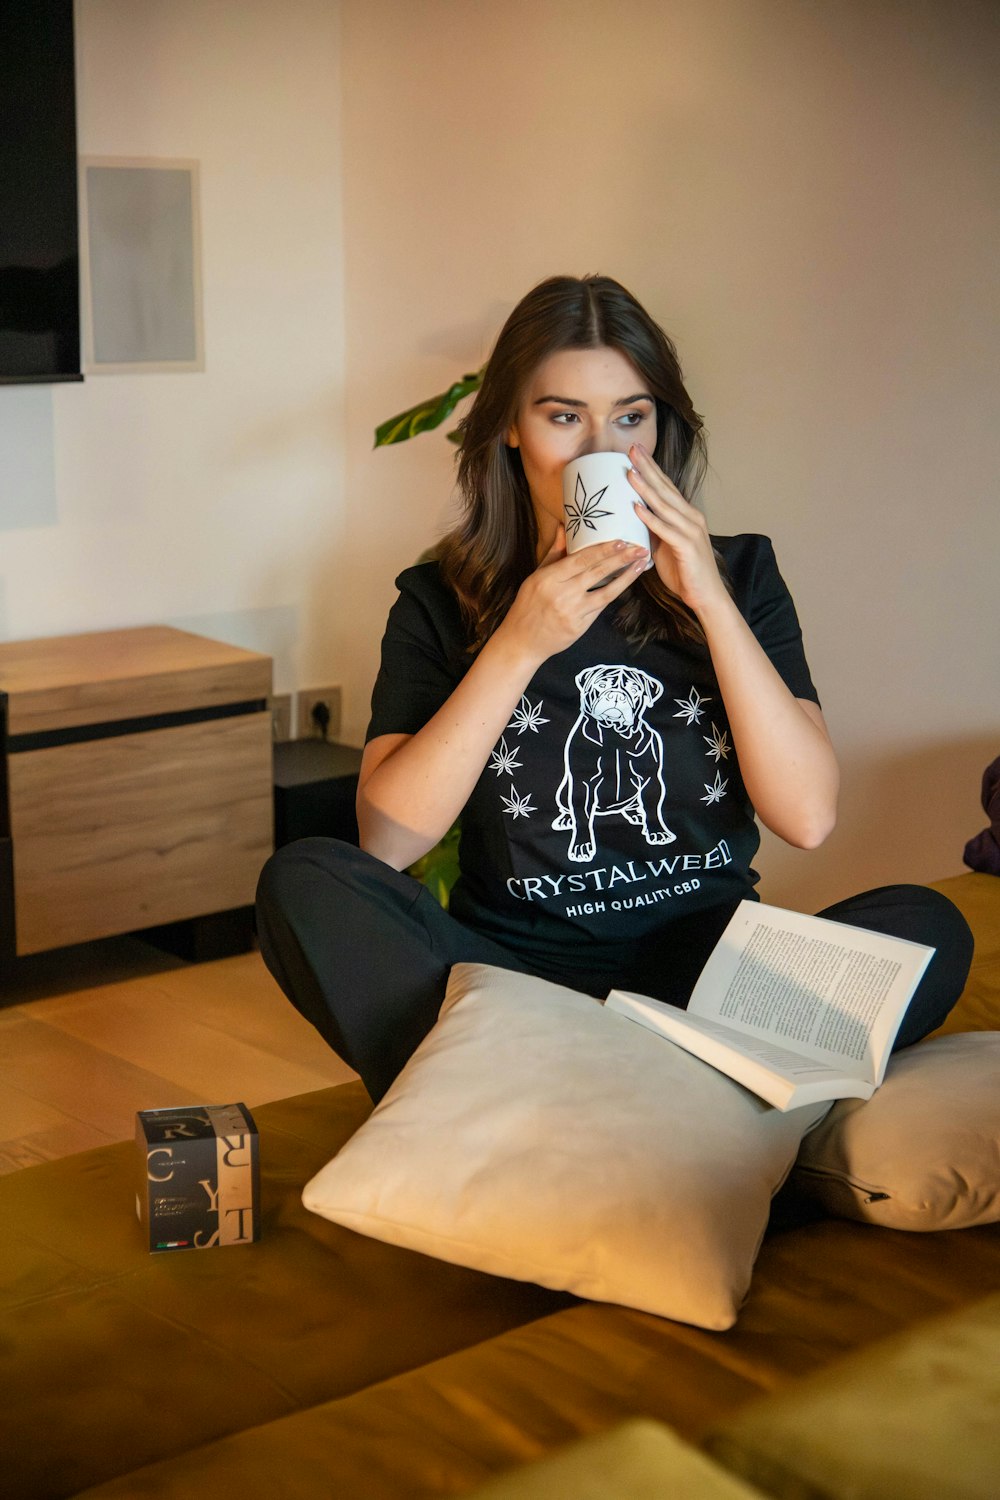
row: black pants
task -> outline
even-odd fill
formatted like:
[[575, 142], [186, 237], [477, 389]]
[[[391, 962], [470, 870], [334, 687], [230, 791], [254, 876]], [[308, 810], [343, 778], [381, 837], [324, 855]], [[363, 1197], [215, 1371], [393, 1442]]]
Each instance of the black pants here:
[[[359, 1073], [373, 1099], [379, 1100], [436, 1020], [453, 963], [481, 962], [525, 973], [528, 965], [516, 954], [468, 928], [444, 910], [422, 885], [355, 847], [328, 839], [310, 838], [283, 847], [264, 866], [257, 895], [258, 929], [264, 960], [286, 995], [344, 1061]], [[825, 909], [820, 916], [934, 946], [936, 950], [904, 1018], [894, 1047], [908, 1046], [941, 1024], [962, 993], [971, 961], [974, 941], [965, 919], [943, 895], [921, 886], [898, 885], [873, 890]], [[545, 972], [541, 976], [602, 997], [615, 984], [684, 1006], [701, 968], [733, 913], [730, 905], [672, 920], [657, 937], [645, 940], [625, 971]]]

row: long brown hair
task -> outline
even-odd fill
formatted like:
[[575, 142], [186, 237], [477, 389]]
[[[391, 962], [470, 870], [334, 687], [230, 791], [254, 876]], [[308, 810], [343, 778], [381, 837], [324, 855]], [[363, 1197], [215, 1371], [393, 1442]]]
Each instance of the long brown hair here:
[[[457, 477], [463, 504], [462, 518], [436, 549], [443, 575], [457, 596], [475, 648], [481, 647], [505, 617], [524, 578], [537, 566], [537, 524], [519, 451], [505, 442], [524, 390], [537, 367], [553, 354], [568, 349], [614, 348], [630, 360], [655, 398], [658, 434], [653, 457], [685, 497], [693, 502], [707, 467], [703, 425], [684, 386], [678, 356], [672, 341], [622, 285], [608, 277], [592, 275], [581, 278], [555, 276], [540, 283], [514, 308], [498, 336], [473, 407], [459, 425], [462, 443]], [[662, 583], [653, 568], [628, 588], [614, 618], [628, 639], [637, 644], [669, 638], [705, 643], [697, 617]]]

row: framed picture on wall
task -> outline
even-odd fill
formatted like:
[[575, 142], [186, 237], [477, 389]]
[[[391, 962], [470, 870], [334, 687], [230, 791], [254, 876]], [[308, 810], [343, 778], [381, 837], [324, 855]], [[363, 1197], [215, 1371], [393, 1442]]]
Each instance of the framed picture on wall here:
[[87, 157], [81, 158], [81, 274], [84, 368], [86, 373], [183, 372], [204, 370], [198, 162], [188, 160]]

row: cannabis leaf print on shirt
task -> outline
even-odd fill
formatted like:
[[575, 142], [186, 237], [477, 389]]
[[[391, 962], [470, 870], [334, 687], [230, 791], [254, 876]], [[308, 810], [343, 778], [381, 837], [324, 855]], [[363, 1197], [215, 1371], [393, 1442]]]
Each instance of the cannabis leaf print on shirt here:
[[[514, 730], [522, 737], [527, 731], [538, 735], [542, 726], [550, 722], [542, 713], [543, 699], [534, 704], [524, 693], [506, 728], [508, 732]], [[523, 768], [523, 762], [517, 758], [520, 752], [518, 744], [508, 745], [505, 732], [491, 754], [488, 768], [497, 774], [512, 777], [515, 771]], [[516, 821], [522, 817], [526, 819], [538, 810], [531, 801], [532, 793], [519, 794], [511, 780], [508, 795], [499, 794], [503, 812]]]
[[516, 770], [522, 767], [522, 763], [517, 758], [517, 747], [508, 747], [505, 736], [503, 736], [499, 744], [492, 753], [490, 763], [490, 769], [495, 770], [498, 776], [504, 774], [510, 776]]
[[710, 748], [705, 755], [712, 757], [717, 762], [727, 759], [732, 749], [728, 736], [728, 731], [724, 729], [720, 731], [713, 721], [711, 736], [702, 736]]
[[518, 708], [514, 712], [506, 729], [516, 729], [519, 735], [523, 734], [528, 730], [538, 734], [540, 726], [547, 724], [549, 720], [541, 715], [543, 704], [541, 700], [536, 704], [532, 704], [526, 695], [522, 695]]
[[522, 797], [517, 793], [515, 787], [511, 783], [509, 796], [501, 798], [504, 812], [511, 815], [514, 820], [522, 816], [527, 817], [537, 810], [530, 802], [531, 793]]
[[701, 696], [693, 685], [687, 700], [681, 699], [674, 699], [681, 711], [673, 716], [677, 718], [682, 718], [689, 725], [701, 722], [701, 717], [704, 712], [704, 705], [712, 701], [711, 698]]
[[717, 772], [713, 784], [704, 783], [707, 795], [699, 799], [707, 805], [719, 802], [725, 796], [728, 780], [721, 779], [721, 772]]

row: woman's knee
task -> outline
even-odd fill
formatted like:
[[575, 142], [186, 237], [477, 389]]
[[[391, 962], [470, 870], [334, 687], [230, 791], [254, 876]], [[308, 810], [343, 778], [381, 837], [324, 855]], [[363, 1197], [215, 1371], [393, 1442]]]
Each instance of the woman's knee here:
[[912, 913], [915, 939], [935, 948], [940, 955], [947, 956], [955, 971], [962, 970], [963, 982], [972, 962], [974, 947], [973, 933], [965, 917], [954, 903], [940, 891], [925, 886], [909, 885], [894, 888], [901, 893], [900, 898]]
[[897, 1036], [895, 1050], [913, 1043], [941, 1026], [958, 1001], [965, 987], [973, 957], [974, 939], [968, 923], [957, 907], [941, 892], [925, 887], [904, 887], [908, 906], [912, 916], [912, 925], [904, 935], [935, 950]]
[[259, 877], [257, 889], [257, 907], [284, 906], [290, 896], [296, 898], [312, 886], [322, 886], [344, 878], [346, 870], [351, 865], [350, 854], [360, 852], [355, 847], [333, 839], [315, 837], [294, 841], [278, 849], [266, 862]]
[[422, 888], [412, 877], [393, 868], [355, 845], [329, 838], [314, 837], [294, 841], [276, 851], [265, 864], [258, 880], [257, 905], [287, 907], [290, 901], [295, 905], [316, 900], [327, 903], [335, 897], [395, 903], [411, 904]]
[[389, 866], [354, 845], [327, 838], [309, 838], [292, 842], [275, 852], [262, 869], [258, 883], [256, 903], [258, 932], [262, 936], [291, 929], [316, 939], [321, 933], [325, 941], [350, 941], [394, 912], [407, 917], [425, 889], [415, 879]]
[[948, 952], [957, 963], [972, 963], [973, 937], [967, 921], [951, 900], [941, 892], [924, 885], [899, 883], [872, 889], [825, 909], [820, 915], [908, 939]]
[[974, 941], [970, 927], [958, 908], [942, 893], [924, 885], [896, 884], [867, 891], [822, 912], [822, 916], [918, 943], [935, 950], [904, 1017], [893, 1050], [912, 1044], [940, 1026], [958, 1001], [966, 983], [973, 956]]

